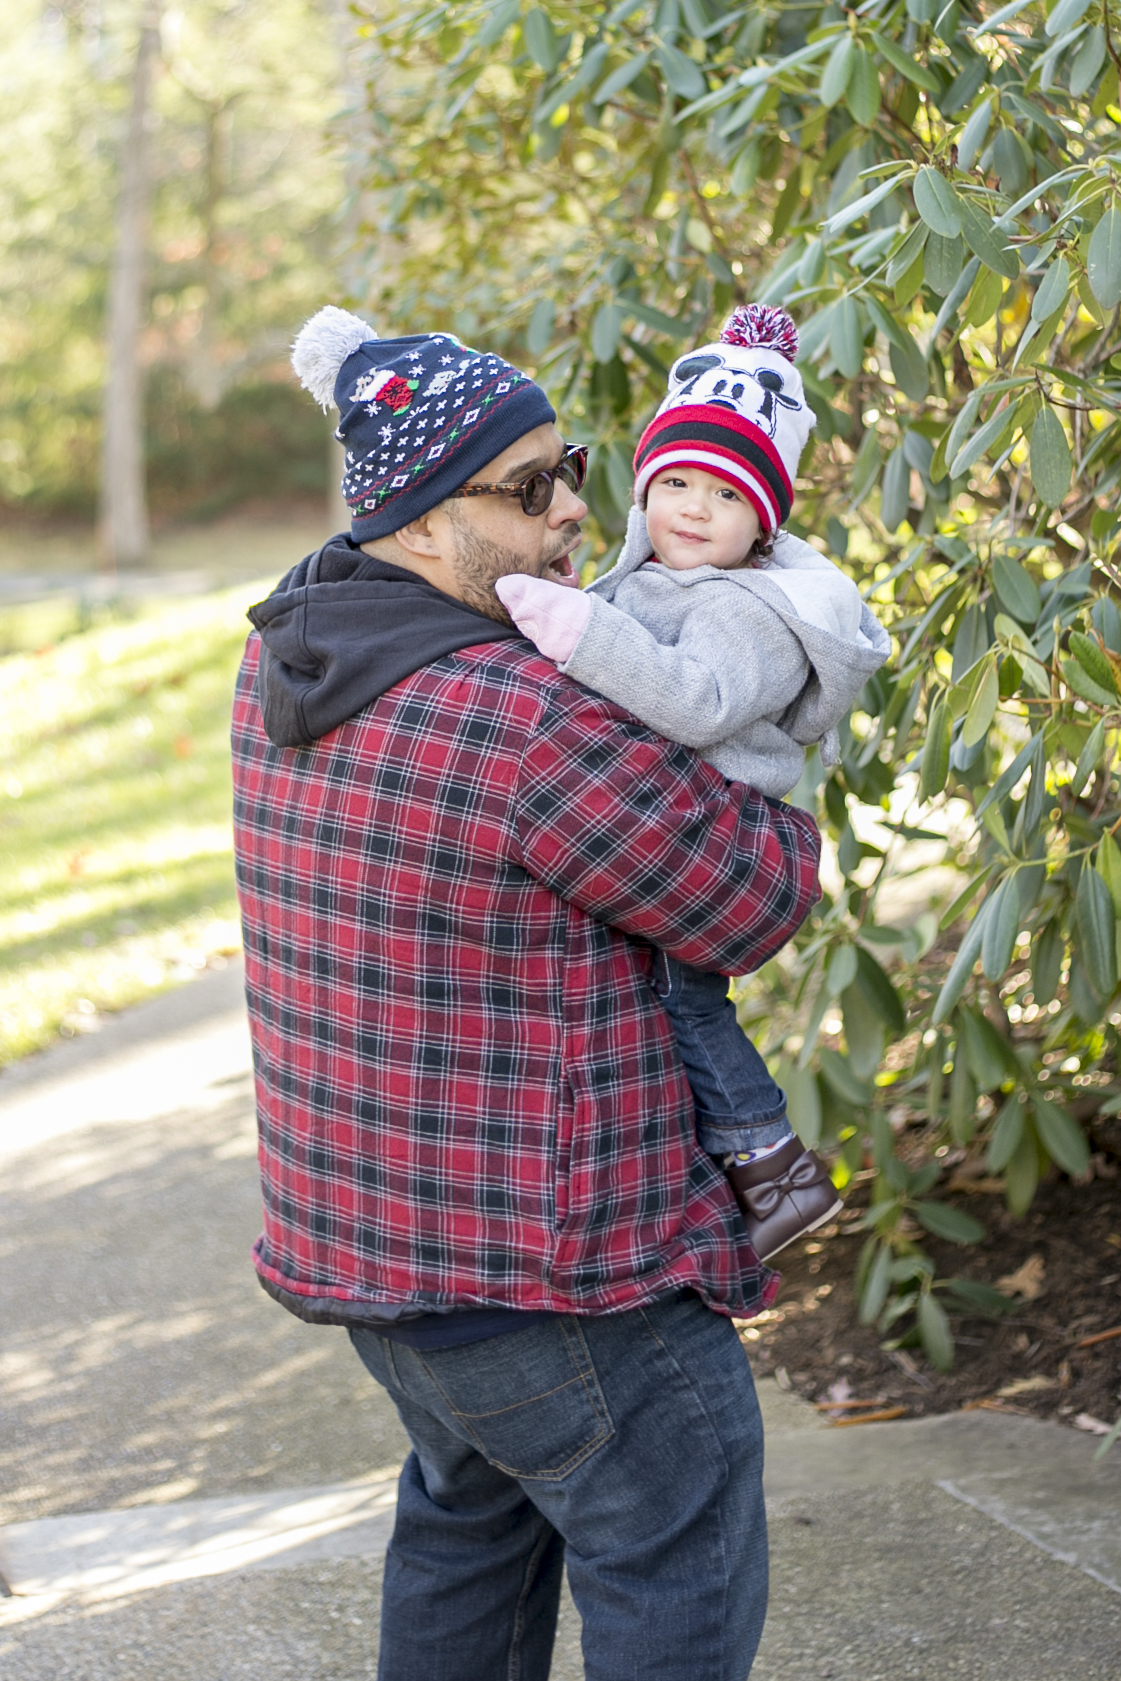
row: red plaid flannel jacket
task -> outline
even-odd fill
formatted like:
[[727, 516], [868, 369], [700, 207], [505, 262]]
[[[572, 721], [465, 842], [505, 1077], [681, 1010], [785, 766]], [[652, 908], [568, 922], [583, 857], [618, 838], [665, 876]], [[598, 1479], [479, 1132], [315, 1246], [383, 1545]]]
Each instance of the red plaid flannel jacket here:
[[747, 1316], [772, 1296], [772, 1280], [751, 1249], [725, 1177], [695, 1142], [692, 1102], [668, 1021], [649, 986], [653, 945], [705, 968], [739, 974], [760, 965], [795, 932], [817, 895], [818, 831], [803, 811], [764, 800], [562, 675], [520, 640], [475, 647], [437, 659], [306, 750], [278, 750], [264, 734], [255, 686], [259, 641], [251, 635], [239, 680], [234, 718], [235, 836], [258, 1105], [266, 1226], [254, 1253], [263, 1284], [307, 1317], [349, 1323], [472, 1304], [589, 1313], [631, 1308], [678, 1287], [692, 1287], [713, 1307]]

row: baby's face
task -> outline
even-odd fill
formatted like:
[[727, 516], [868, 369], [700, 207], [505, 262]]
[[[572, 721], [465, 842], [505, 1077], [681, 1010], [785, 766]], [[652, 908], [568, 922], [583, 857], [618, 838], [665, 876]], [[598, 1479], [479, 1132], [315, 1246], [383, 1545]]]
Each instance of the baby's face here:
[[729, 570], [743, 565], [760, 532], [760, 517], [748, 499], [724, 480], [704, 470], [691, 467], [671, 467], [653, 477], [648, 488], [646, 512], [648, 535], [656, 557], [670, 569], [681, 570], [707, 565]]

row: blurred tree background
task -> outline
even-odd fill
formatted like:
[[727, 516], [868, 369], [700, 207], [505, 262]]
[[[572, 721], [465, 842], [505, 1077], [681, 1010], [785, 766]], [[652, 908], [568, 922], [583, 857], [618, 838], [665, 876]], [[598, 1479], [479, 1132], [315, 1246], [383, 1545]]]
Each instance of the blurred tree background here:
[[[145, 373], [147, 484], [155, 517], [213, 515], [251, 497], [324, 495], [328, 448], [321, 419], [293, 384], [285, 354], [295, 327], [335, 286], [345, 194], [340, 139], [330, 125], [343, 105], [339, 11], [327, 0], [193, 0], [163, 10], [145, 135], [152, 183], [139, 355]], [[115, 241], [119, 176], [142, 8], [132, 0], [8, 0], [0, 54], [4, 107], [0, 128], [0, 514], [90, 520], [96, 510], [106, 349], [107, 284]]]
[[819, 423], [802, 465], [792, 527], [844, 562], [893, 634], [897, 656], [866, 688], [842, 732], [842, 762], [827, 774], [815, 757], [794, 797], [817, 811], [828, 838], [825, 897], [793, 945], [739, 989], [744, 1023], [761, 1036], [804, 1139], [829, 1151], [838, 1183], [871, 1182], [858, 1284], [863, 1320], [946, 1369], [954, 1359], [953, 1314], [1002, 1313], [1009, 1301], [967, 1277], [938, 1277], [929, 1239], [970, 1248], [986, 1231], [961, 1191], [1002, 1189], [1013, 1215], [1027, 1211], [1042, 1178], [1117, 1173], [1121, 786], [1115, 762], [1121, 713], [1121, 330], [1121, 12], [1113, 0], [866, 0], [848, 9], [830, 0], [620, 0], [620, 4], [362, 0], [370, 148], [360, 168], [371, 193], [364, 299], [386, 325], [441, 325], [525, 359], [554, 395], [568, 435], [594, 443], [588, 494], [594, 518], [582, 559], [589, 576], [612, 560], [626, 522], [634, 444], [680, 351], [714, 336], [729, 306], [749, 297], [789, 307], [802, 327], [799, 362]]

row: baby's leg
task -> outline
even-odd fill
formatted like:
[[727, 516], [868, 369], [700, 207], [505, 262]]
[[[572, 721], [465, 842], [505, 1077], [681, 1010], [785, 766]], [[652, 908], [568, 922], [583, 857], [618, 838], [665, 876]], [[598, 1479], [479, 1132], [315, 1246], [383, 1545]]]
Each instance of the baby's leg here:
[[839, 1211], [841, 1205], [824, 1164], [801, 1144], [787, 1118], [784, 1094], [771, 1077], [760, 1054], [738, 1025], [725, 976], [698, 970], [659, 953], [654, 983], [674, 1026], [679, 1050], [695, 1100], [698, 1140], [704, 1150], [722, 1160], [740, 1205], [755, 1249], [765, 1259]]

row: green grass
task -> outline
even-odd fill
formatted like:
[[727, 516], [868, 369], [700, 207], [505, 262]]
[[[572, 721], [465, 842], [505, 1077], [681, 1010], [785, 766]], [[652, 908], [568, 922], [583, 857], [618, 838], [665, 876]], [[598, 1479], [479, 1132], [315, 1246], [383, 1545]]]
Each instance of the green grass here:
[[262, 581], [213, 594], [162, 602], [81, 632], [37, 652], [0, 658], [0, 1058], [3, 1063], [96, 1022], [97, 1016], [156, 992], [239, 945], [232, 869], [228, 732], [232, 685], [247, 631], [244, 609], [270, 587]]

